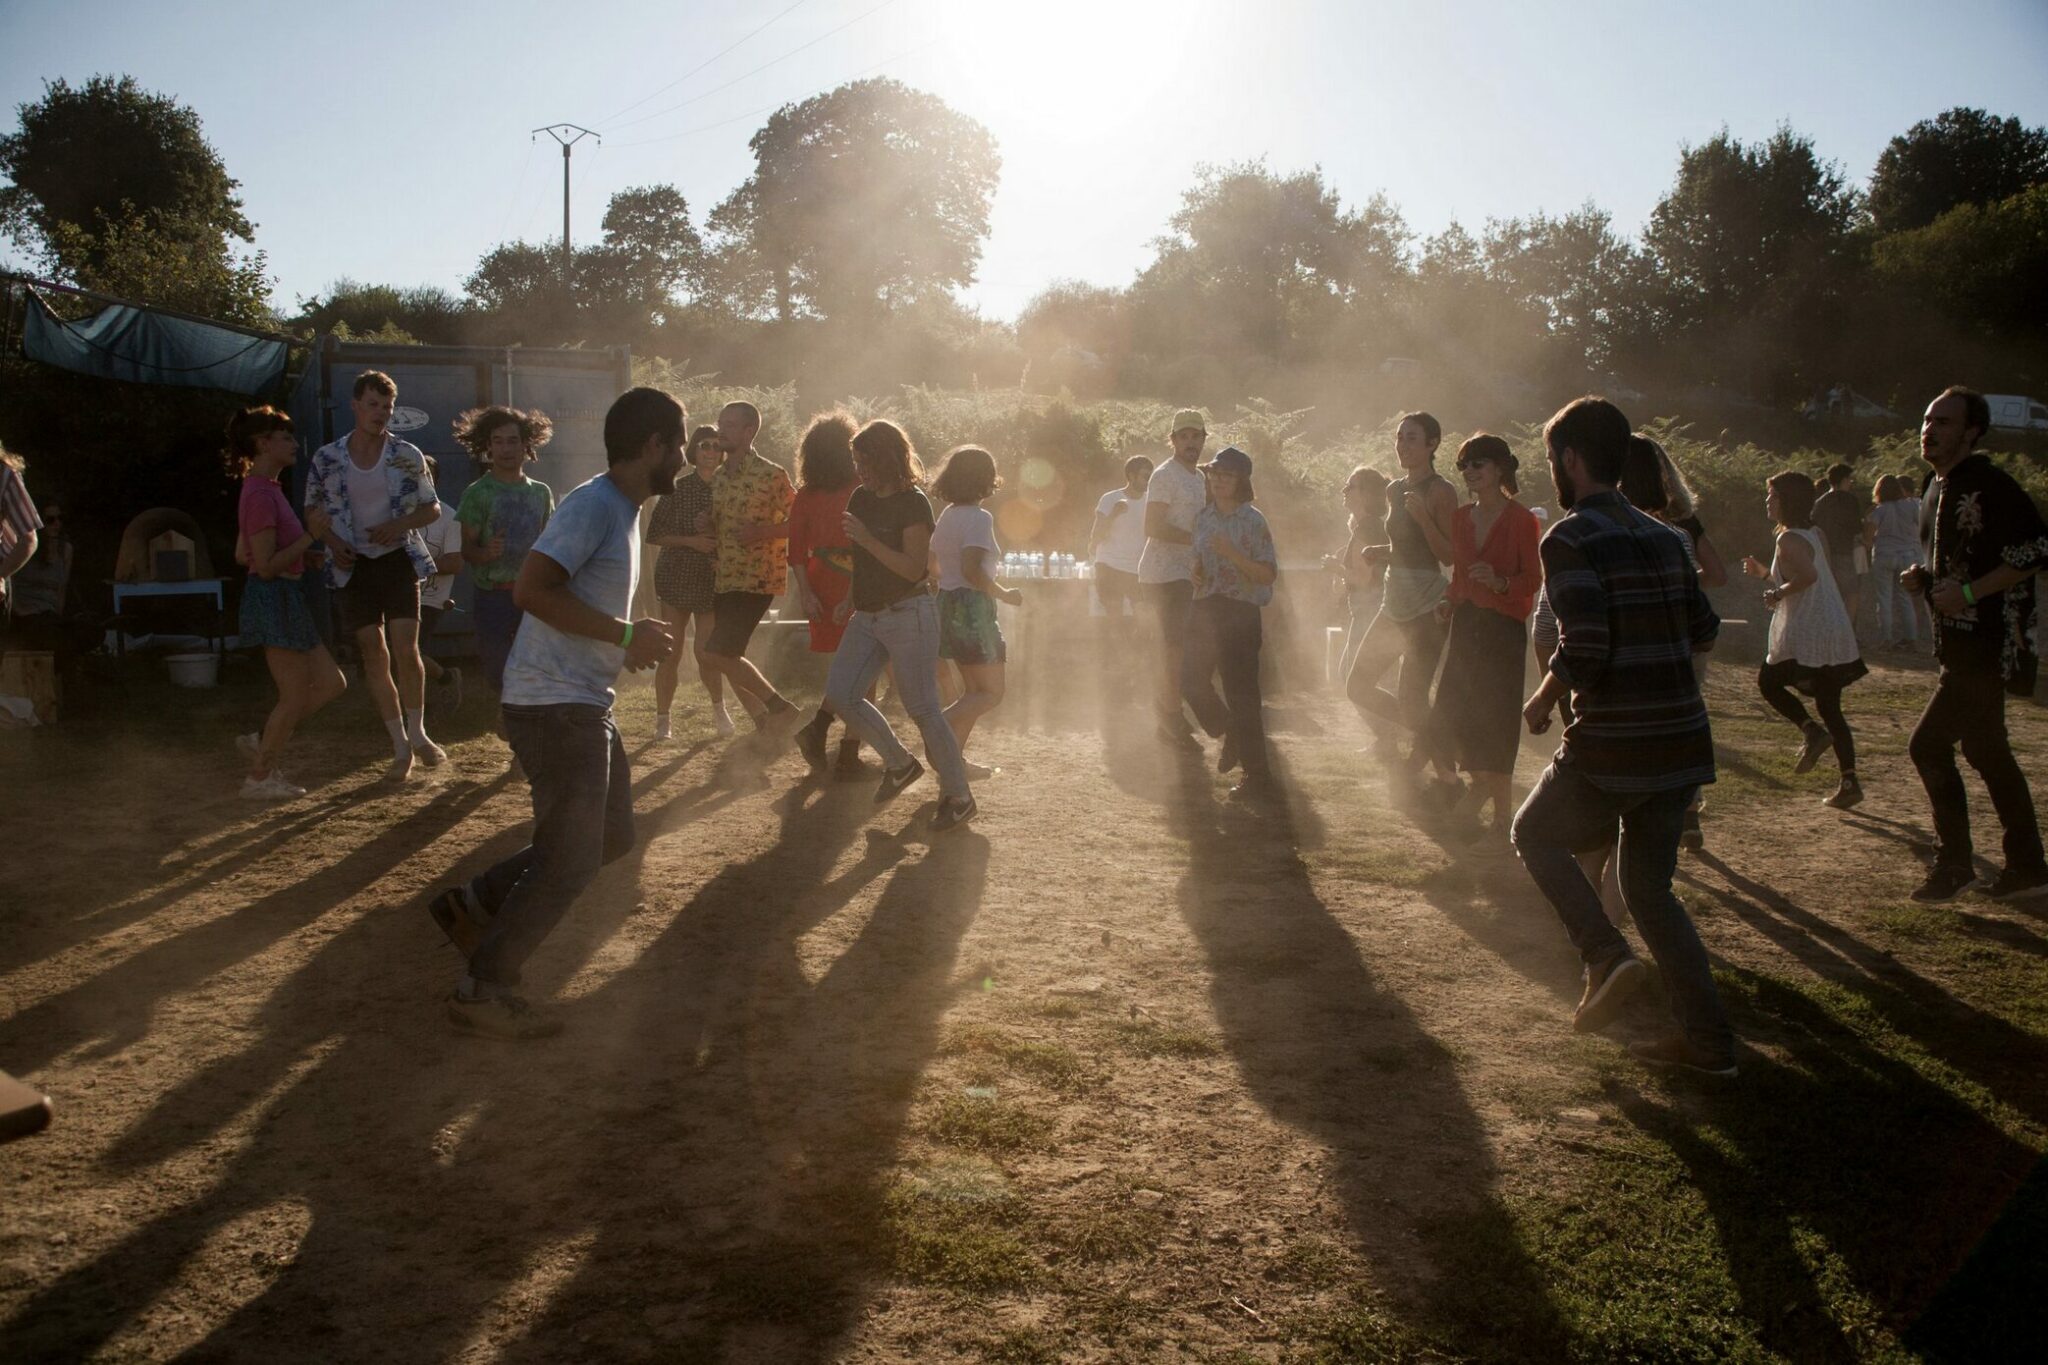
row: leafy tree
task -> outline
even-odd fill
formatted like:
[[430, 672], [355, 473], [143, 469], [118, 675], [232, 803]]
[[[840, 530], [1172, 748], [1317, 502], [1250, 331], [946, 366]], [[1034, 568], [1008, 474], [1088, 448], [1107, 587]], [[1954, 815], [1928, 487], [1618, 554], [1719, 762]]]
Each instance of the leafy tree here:
[[404, 287], [366, 284], [343, 278], [331, 285], [326, 296], [300, 299], [301, 321], [315, 330], [346, 329], [352, 336], [392, 330], [426, 344], [459, 344], [464, 338], [464, 324], [470, 310], [464, 300], [436, 286]]
[[1965, 203], [1946, 212], [1927, 226], [1883, 237], [1873, 246], [1873, 265], [1878, 278], [1971, 332], [2025, 336], [2038, 350], [2040, 320], [2048, 315], [2048, 182], [1987, 205]]
[[522, 242], [503, 243], [487, 252], [464, 285], [475, 308], [516, 329], [528, 340], [570, 340], [586, 330], [610, 336], [639, 337], [677, 318], [686, 305], [677, 291], [702, 292], [710, 266], [700, 236], [689, 220], [686, 199], [671, 186], [659, 185], [624, 190], [612, 196], [602, 221], [603, 235], [599, 243], [575, 250], [566, 278], [560, 246]]
[[1001, 166], [995, 143], [986, 129], [936, 98], [885, 77], [858, 81], [776, 111], [750, 141], [756, 171], [713, 212], [710, 223], [729, 249], [724, 282], [736, 307], [749, 312], [768, 307], [783, 321], [802, 314], [869, 320], [921, 297], [971, 283], [989, 227], [990, 204]]
[[51, 272], [87, 287], [185, 310], [247, 321], [266, 315], [269, 294], [263, 254], [241, 255], [233, 244], [254, 241], [234, 180], [203, 135], [198, 114], [168, 97], [144, 92], [131, 77], [94, 76], [80, 89], [61, 79], [47, 83], [41, 101], [19, 105], [19, 130], [0, 139], [0, 167], [13, 183], [0, 191], [0, 224], [21, 246], [38, 254]]
[[1128, 345], [1124, 294], [1121, 290], [1070, 279], [1057, 280], [1040, 291], [1021, 310], [1016, 325], [1018, 340], [1027, 356], [1038, 362], [1071, 347], [1104, 358], [1120, 353]]
[[1993, 205], [2048, 179], [2048, 128], [2027, 128], [2015, 117], [1998, 118], [1978, 109], [1958, 107], [1917, 123], [1905, 133], [1893, 138], [1877, 162], [1870, 184], [1868, 206], [1873, 226], [1882, 234], [1925, 227], [1960, 204]]
[[1611, 356], [1613, 314], [1634, 248], [1613, 231], [1609, 214], [1589, 203], [1571, 213], [1555, 218], [1539, 212], [1526, 218], [1496, 220], [1488, 225], [1485, 241], [1486, 270], [1511, 308], [1534, 320], [1566, 368], [1604, 369]]

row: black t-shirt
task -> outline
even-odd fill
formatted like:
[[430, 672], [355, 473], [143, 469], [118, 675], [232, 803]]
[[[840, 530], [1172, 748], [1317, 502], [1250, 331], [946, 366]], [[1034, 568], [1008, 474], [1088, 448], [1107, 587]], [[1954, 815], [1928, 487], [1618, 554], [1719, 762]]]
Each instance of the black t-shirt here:
[[[921, 490], [914, 487], [886, 496], [878, 496], [864, 486], [856, 489], [847, 505], [847, 512], [865, 524], [874, 537], [894, 551], [902, 551], [905, 530], [916, 525], [933, 526], [934, 518], [929, 501]], [[916, 579], [907, 579], [889, 569], [862, 545], [853, 546], [852, 605], [856, 611], [880, 611], [922, 590], [923, 574]]]
[[[1920, 537], [1934, 581], [1970, 582], [2001, 566], [2023, 569], [2048, 567], [2048, 525], [2023, 487], [1980, 452], [1962, 459], [1943, 479], [1931, 477], [1923, 487]], [[1955, 617], [1934, 613], [1938, 657], [1943, 667], [1961, 672], [1999, 676], [2016, 696], [2032, 693], [2038, 664], [2026, 637], [2036, 598], [2036, 578], [2028, 578], [2001, 593], [1982, 596]]]
[[1831, 490], [1817, 499], [1812, 510], [1813, 523], [1824, 535], [1831, 559], [1848, 560], [1859, 543], [1867, 507], [1847, 490]]

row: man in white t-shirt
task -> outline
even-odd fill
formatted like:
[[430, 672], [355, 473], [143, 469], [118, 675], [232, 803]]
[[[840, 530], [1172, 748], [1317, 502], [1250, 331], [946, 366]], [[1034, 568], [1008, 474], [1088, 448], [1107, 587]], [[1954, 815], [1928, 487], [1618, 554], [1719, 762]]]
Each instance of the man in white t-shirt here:
[[1137, 576], [1145, 544], [1144, 503], [1154, 463], [1145, 456], [1134, 456], [1125, 462], [1126, 485], [1105, 493], [1097, 503], [1088, 549], [1093, 563], [1096, 600], [1106, 614], [1114, 618], [1133, 612], [1138, 598]]
[[1146, 539], [1137, 574], [1141, 591], [1153, 601], [1163, 638], [1164, 670], [1158, 690], [1159, 738], [1168, 744], [1193, 751], [1201, 750], [1183, 710], [1179, 681], [1186, 630], [1192, 604], [1193, 532], [1196, 519], [1206, 500], [1206, 481], [1197, 467], [1206, 438], [1206, 418], [1198, 409], [1184, 409], [1176, 414], [1171, 435], [1173, 458], [1154, 469], [1146, 489], [1144, 526]]

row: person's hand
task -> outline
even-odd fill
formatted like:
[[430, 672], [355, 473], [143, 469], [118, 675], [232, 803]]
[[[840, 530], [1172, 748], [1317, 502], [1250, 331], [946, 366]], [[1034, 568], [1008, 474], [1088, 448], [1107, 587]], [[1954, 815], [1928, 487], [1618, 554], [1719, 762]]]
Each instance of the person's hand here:
[[1522, 714], [1528, 730], [1532, 735], [1539, 735], [1547, 731], [1551, 723], [1553, 709], [1552, 705], [1540, 689], [1525, 702]]
[[1767, 606], [1774, 607], [1780, 603], [1786, 594], [1785, 589], [1779, 586], [1774, 586], [1765, 590], [1762, 595], [1762, 600]]
[[374, 544], [382, 546], [395, 545], [405, 536], [407, 530], [394, 519], [370, 528], [367, 533]]
[[714, 554], [716, 550], [716, 542], [714, 537], [708, 535], [681, 537], [682, 542], [685, 547], [707, 555]]
[[649, 617], [633, 621], [631, 641], [626, 648], [625, 667], [627, 671], [641, 671], [657, 664], [671, 655], [675, 647], [667, 623], [657, 618]]
[[234, 559], [236, 564], [248, 568], [250, 561], [250, 548], [246, 536], [238, 533], [234, 549]]
[[832, 617], [834, 624], [843, 626], [849, 618], [852, 608], [850, 596], [837, 604], [833, 610]]
[[852, 544], [868, 547], [872, 545], [874, 538], [863, 521], [851, 513], [845, 513], [842, 518], [842, 530]]
[[1000, 600], [1011, 606], [1022, 606], [1025, 600], [1024, 594], [1019, 589], [1004, 587], [997, 590]]
[[1473, 564], [1467, 574], [1474, 583], [1495, 593], [1505, 592], [1506, 582], [1490, 565], [1483, 562]]
[[1916, 564], [1909, 566], [1900, 572], [1899, 581], [1902, 588], [1909, 593], [1919, 595], [1926, 591], [1928, 580], [1928, 572], [1924, 566]]
[[1933, 589], [1931, 600], [1933, 608], [1944, 616], [1961, 616], [1970, 606], [1963, 595], [1963, 584], [1953, 579], [1948, 579], [1937, 583]]
[[1447, 624], [1451, 619], [1454, 611], [1453, 604], [1446, 598], [1438, 601], [1432, 609], [1434, 618], [1439, 624]]
[[1427, 513], [1427, 504], [1423, 495], [1416, 492], [1408, 492], [1403, 495], [1403, 506], [1408, 516], [1419, 524], [1425, 520]]
[[1745, 574], [1752, 577], [1763, 578], [1769, 576], [1769, 568], [1753, 555], [1745, 555], [1741, 567]]
[[818, 621], [823, 615], [823, 605], [821, 600], [815, 593], [807, 591], [800, 595], [800, 602], [805, 618], [811, 621]]
[[343, 571], [348, 571], [352, 569], [357, 557], [352, 547], [346, 544], [329, 542], [333, 557], [334, 566]]
[[316, 507], [307, 511], [304, 524], [307, 531], [315, 540], [324, 539], [332, 529], [331, 517], [325, 512], [324, 508]]
[[700, 511], [694, 519], [694, 533], [703, 536], [709, 536], [714, 534], [714, 528], [711, 513], [707, 511]]

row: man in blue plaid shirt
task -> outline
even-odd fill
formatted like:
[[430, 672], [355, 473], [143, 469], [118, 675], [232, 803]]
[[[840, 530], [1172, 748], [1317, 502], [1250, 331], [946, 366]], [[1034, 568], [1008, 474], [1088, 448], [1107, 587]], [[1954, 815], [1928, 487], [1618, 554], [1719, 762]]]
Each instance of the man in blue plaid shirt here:
[[1567, 510], [1540, 543], [1547, 595], [1560, 625], [1560, 643], [1524, 713], [1532, 734], [1546, 731], [1557, 703], [1569, 690], [1573, 706], [1560, 749], [1513, 821], [1513, 842], [1526, 867], [1561, 919], [1584, 963], [1584, 990], [1573, 1028], [1586, 1033], [1606, 1027], [1646, 977], [1645, 967], [1603, 912], [1600, 895], [1573, 855], [1606, 844], [1620, 823], [1620, 883], [1632, 916], [1662, 972], [1680, 1032], [1629, 1050], [1644, 1062], [1722, 1076], [1735, 1075], [1733, 1041], [1698, 933], [1671, 888], [1685, 811], [1699, 785], [1714, 781], [1713, 738], [1691, 659], [1712, 646], [1720, 626], [1688, 557], [1682, 533], [1634, 508], [1616, 491], [1632, 428], [1618, 408], [1600, 397], [1584, 397], [1562, 408], [1545, 427], [1545, 441], [1561, 507]]

